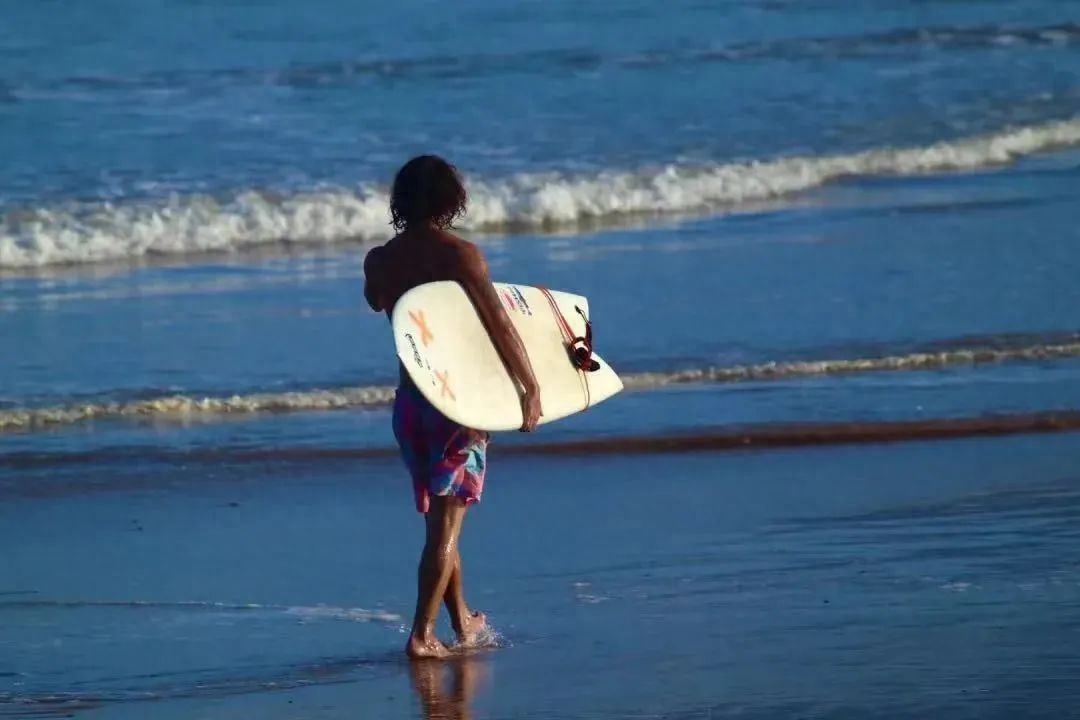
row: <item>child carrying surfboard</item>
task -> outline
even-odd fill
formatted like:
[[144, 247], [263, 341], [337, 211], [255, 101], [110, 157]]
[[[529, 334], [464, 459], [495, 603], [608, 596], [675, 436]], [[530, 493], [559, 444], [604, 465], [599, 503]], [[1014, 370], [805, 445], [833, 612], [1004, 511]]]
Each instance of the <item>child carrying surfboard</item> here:
[[[365, 297], [372, 309], [391, 317], [395, 304], [407, 291], [429, 282], [456, 281], [465, 289], [503, 361], [521, 389], [523, 431], [533, 430], [542, 414], [539, 388], [525, 348], [492, 284], [484, 256], [476, 246], [448, 231], [454, 221], [464, 213], [468, 197], [456, 169], [440, 157], [427, 155], [412, 158], [396, 173], [389, 205], [397, 236], [369, 252], [364, 260]], [[437, 638], [434, 630], [440, 603], [445, 603], [458, 641], [467, 645], [485, 629], [485, 615], [469, 609], [464, 597], [458, 540], [467, 507], [480, 499], [485, 475], [488, 433], [456, 424], [444, 416], [425, 399], [404, 368], [399, 366], [399, 382], [393, 410], [393, 430], [412, 480], [417, 510], [425, 515], [426, 539], [419, 563], [417, 605], [406, 651], [413, 658], [444, 658], [450, 652]]]

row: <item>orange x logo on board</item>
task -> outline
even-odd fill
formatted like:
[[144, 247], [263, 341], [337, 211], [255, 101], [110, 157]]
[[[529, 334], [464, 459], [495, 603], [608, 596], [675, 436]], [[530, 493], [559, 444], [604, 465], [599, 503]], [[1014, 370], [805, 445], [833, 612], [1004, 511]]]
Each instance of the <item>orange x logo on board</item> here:
[[434, 337], [427, 325], [423, 311], [414, 312], [409, 310], [409, 316], [419, 330], [421, 342], [425, 348], [429, 343], [434, 341]]
[[449, 396], [451, 400], [456, 402], [456, 397], [449, 385], [448, 375], [448, 371], [435, 371], [435, 374], [440, 384], [440, 397], [444, 397]]

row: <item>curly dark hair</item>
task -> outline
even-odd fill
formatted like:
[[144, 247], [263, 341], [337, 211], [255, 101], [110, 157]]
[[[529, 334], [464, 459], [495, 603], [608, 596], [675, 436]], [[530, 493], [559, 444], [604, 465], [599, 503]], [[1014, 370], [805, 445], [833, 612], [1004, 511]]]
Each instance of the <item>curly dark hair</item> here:
[[430, 223], [439, 228], [450, 227], [453, 221], [465, 213], [467, 198], [462, 181], [455, 167], [440, 157], [433, 155], [421, 155], [410, 160], [398, 171], [393, 184], [390, 205], [393, 226], [400, 231], [414, 224]]

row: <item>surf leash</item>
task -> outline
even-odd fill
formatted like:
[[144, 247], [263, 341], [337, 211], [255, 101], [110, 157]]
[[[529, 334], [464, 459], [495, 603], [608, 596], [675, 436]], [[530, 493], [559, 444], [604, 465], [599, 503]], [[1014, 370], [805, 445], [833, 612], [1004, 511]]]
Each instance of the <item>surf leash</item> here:
[[570, 326], [549, 289], [542, 286], [538, 288], [544, 294], [548, 301], [564, 339], [571, 364], [583, 372], [594, 372], [600, 369], [600, 365], [593, 357], [593, 340], [591, 323], [581, 308], [575, 305], [575, 311], [583, 318], [585, 325], [585, 336], [575, 336]]

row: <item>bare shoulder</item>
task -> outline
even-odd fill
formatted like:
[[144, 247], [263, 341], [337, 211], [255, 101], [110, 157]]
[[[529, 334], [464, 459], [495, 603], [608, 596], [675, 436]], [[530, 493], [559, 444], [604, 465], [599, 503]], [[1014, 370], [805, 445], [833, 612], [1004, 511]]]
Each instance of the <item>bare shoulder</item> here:
[[366, 273], [378, 271], [383, 261], [386, 250], [386, 245], [380, 245], [369, 250], [365, 255], [363, 265]]
[[442, 233], [441, 239], [445, 244], [455, 263], [462, 273], [468, 276], [474, 276], [486, 277], [488, 270], [487, 263], [483, 253], [475, 244], [451, 233]]
[[383, 244], [373, 247], [365, 254], [364, 263], [364, 269], [366, 273], [381, 273], [390, 271], [393, 264], [397, 262], [401, 254], [400, 249], [401, 239], [399, 235], [392, 238]]

